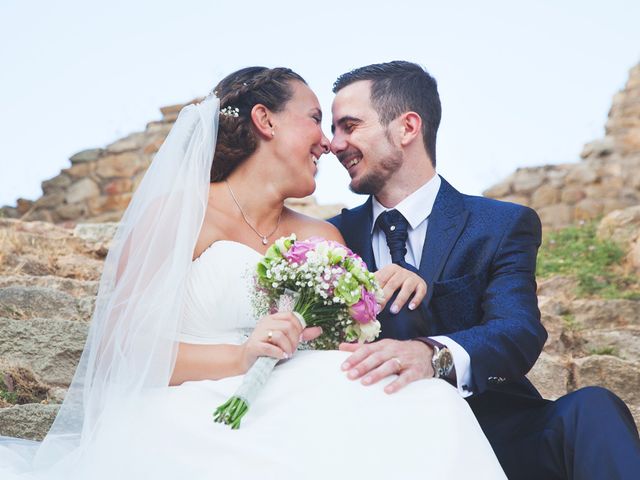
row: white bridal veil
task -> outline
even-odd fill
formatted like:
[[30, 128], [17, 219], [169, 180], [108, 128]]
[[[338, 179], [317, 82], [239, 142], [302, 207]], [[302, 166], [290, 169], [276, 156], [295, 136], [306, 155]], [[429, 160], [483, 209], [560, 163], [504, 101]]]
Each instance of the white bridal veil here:
[[0, 478], [72, 478], [90, 478], [80, 473], [101, 446], [101, 430], [110, 423], [126, 421], [128, 406], [138, 404], [146, 392], [167, 388], [174, 364], [183, 305], [185, 280], [205, 214], [219, 118], [219, 99], [212, 93], [203, 102], [183, 108], [171, 131], [152, 162], [123, 217], [105, 262], [95, 309], [85, 347], [68, 393], [51, 429], [42, 443], [5, 439], [0, 444]]

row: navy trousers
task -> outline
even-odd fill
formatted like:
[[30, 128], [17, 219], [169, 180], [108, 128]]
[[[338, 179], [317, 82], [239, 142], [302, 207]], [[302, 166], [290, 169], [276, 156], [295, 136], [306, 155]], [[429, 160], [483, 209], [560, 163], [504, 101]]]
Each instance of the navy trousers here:
[[494, 450], [509, 480], [554, 480], [566, 479], [595, 480], [640, 479], [640, 441], [635, 423], [626, 405], [613, 393], [601, 387], [587, 387], [568, 394], [554, 401], [513, 396], [507, 396], [502, 392], [490, 391], [469, 398], [469, 403]]

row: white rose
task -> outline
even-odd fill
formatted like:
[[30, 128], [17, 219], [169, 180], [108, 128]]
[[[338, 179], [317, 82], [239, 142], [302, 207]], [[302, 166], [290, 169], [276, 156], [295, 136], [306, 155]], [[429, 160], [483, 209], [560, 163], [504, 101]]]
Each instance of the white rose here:
[[381, 330], [381, 324], [376, 320], [374, 320], [365, 324], [359, 324], [360, 333], [359, 338], [359, 343], [366, 342], [370, 342], [376, 339], [379, 334]]

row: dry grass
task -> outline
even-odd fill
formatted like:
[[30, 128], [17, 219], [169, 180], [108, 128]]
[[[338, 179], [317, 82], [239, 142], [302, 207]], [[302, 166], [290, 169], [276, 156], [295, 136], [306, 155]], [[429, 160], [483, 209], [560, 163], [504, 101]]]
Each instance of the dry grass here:
[[25, 246], [18, 233], [12, 230], [5, 228], [0, 229], [0, 254], [4, 257], [10, 255], [19, 255], [24, 252]]
[[0, 401], [6, 406], [19, 404], [38, 403], [47, 403], [49, 399], [49, 387], [37, 379], [31, 370], [17, 366], [5, 366], [0, 369]]
[[[95, 260], [103, 261], [105, 254], [93, 245], [80, 238], [74, 236], [70, 230], [42, 222], [21, 222], [13, 220], [0, 220], [0, 275], [55, 275], [72, 278], [88, 279], [93, 280], [96, 275], [92, 272], [98, 265]], [[85, 262], [87, 266], [83, 270], [82, 266]]]

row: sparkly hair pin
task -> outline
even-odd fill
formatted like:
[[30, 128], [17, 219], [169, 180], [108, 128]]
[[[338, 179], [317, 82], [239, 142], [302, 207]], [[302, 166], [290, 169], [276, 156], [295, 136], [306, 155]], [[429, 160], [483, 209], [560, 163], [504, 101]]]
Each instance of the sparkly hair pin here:
[[220, 110], [220, 114], [229, 117], [235, 117], [235, 118], [239, 117], [239, 108], [235, 107], [228, 106], [221, 109]]

